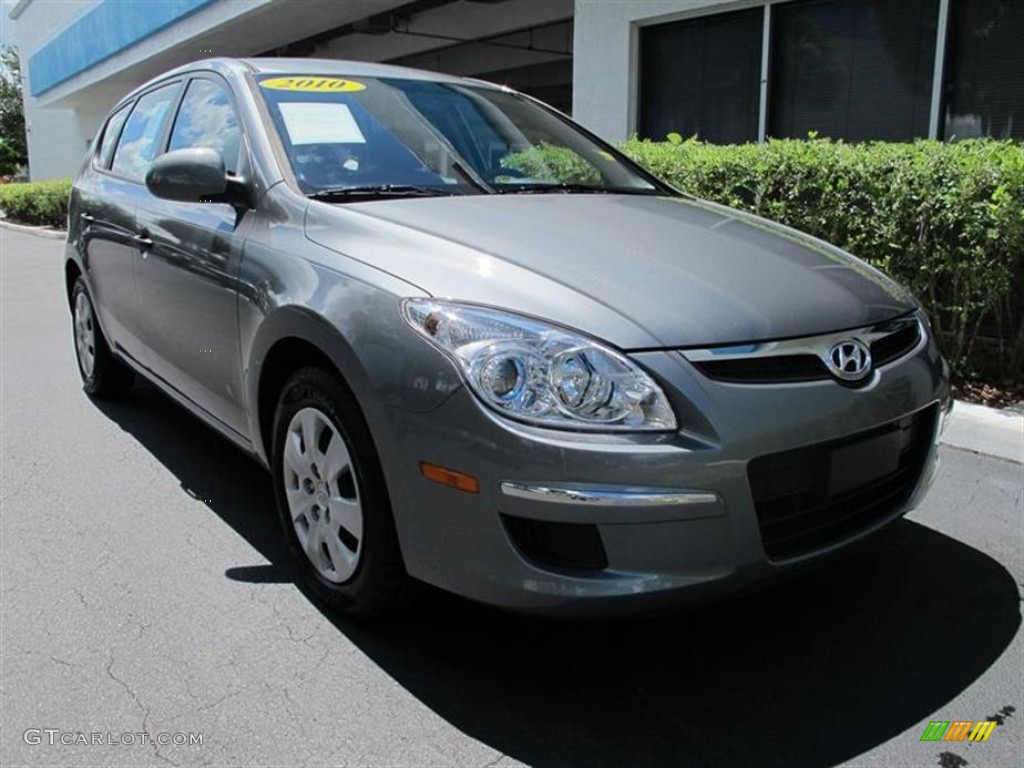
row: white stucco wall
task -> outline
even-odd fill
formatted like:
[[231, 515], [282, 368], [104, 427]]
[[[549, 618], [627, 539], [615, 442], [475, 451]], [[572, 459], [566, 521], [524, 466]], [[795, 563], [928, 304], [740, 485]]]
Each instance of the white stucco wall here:
[[764, 0], [575, 0], [573, 117], [607, 140], [618, 142], [629, 137], [636, 129], [638, 71], [638, 28], [652, 23], [669, 21], [690, 15], [763, 5]]
[[[96, 126], [81, 125], [79, 117], [73, 109], [42, 109], [36, 99], [27, 96], [24, 103], [29, 155], [29, 168], [32, 180], [44, 180], [69, 176], [80, 163]], [[25, 93], [28, 92], [29, 60], [32, 53], [98, 2], [98, 0], [63, 0], [56, 2], [35, 1], [14, 6], [15, 18], [7, 18], [9, 42], [18, 47]]]

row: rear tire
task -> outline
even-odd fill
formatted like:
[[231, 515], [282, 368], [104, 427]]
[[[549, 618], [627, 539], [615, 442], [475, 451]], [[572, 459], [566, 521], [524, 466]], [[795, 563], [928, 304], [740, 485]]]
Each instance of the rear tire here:
[[113, 355], [96, 318], [96, 314], [84, 280], [80, 275], [74, 285], [71, 296], [73, 331], [76, 359], [86, 394], [105, 399], [117, 399], [124, 396], [131, 388], [134, 380], [134, 372]]
[[399, 548], [384, 477], [370, 431], [350, 389], [340, 379], [317, 367], [300, 369], [286, 383], [279, 398], [273, 426], [272, 472], [278, 511], [292, 557], [306, 585], [331, 608], [351, 616], [368, 617], [389, 613], [396, 605], [408, 581]]

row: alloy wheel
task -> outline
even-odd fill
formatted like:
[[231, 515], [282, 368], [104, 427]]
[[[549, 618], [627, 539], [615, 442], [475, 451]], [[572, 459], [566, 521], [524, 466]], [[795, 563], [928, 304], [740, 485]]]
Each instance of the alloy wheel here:
[[79, 292], [75, 301], [74, 314], [75, 340], [76, 351], [83, 374], [87, 378], [91, 377], [94, 371], [96, 355], [96, 335], [94, 315], [88, 298], [84, 292]]

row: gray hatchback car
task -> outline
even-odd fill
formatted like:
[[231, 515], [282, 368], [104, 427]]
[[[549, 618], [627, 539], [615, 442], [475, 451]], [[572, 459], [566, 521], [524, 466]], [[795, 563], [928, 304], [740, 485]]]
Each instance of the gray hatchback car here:
[[138, 88], [113, 109], [74, 183], [65, 270], [78, 363], [87, 394], [121, 396], [139, 374], [271, 470], [284, 536], [312, 590], [339, 610], [368, 615], [390, 607], [411, 577], [498, 607], [561, 615], [625, 613], [733, 591], [817, 560], [901, 517], [921, 499], [935, 473], [938, 436], [951, 404], [947, 369], [921, 308], [906, 290], [853, 256], [799, 232], [679, 193], [564, 116], [524, 95], [487, 83], [380, 65], [301, 59], [214, 60], [181, 67]]

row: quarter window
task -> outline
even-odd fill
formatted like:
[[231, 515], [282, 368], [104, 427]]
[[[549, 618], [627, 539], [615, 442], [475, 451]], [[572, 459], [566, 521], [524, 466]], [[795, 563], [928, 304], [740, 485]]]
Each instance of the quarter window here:
[[130, 111], [131, 105], [126, 105], [112, 115], [109, 119], [106, 125], [98, 155], [98, 162], [101, 168], [108, 168], [119, 135], [122, 127]]
[[143, 181], [150, 164], [159, 151], [159, 145], [167, 115], [178, 91], [178, 84], [172, 84], [150, 92], [139, 99], [127, 120], [115, 152], [112, 169], [114, 173], [133, 181]]
[[226, 169], [230, 174], [238, 171], [241, 142], [241, 131], [227, 88], [216, 82], [206, 79], [194, 79], [189, 85], [175, 121], [171, 135], [168, 150], [196, 147], [206, 147], [216, 149], [223, 157]]

